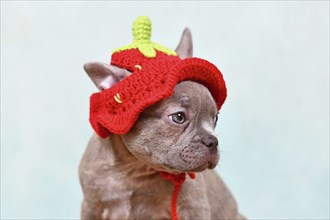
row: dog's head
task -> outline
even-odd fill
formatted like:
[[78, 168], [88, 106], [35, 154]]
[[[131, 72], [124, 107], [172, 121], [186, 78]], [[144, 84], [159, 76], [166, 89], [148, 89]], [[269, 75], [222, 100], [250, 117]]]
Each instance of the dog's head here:
[[[217, 120], [217, 106], [208, 89], [201, 84], [190, 81], [184, 81], [176, 85], [174, 93], [171, 97], [162, 100], [144, 110], [140, 115], [133, 128], [127, 133], [121, 136], [123, 142], [127, 148], [134, 156], [155, 169], [174, 173], [200, 171], [210, 168], [214, 168], [217, 164], [219, 159], [218, 142], [214, 132]], [[98, 63], [89, 63], [84, 66], [86, 71], [97, 87], [101, 90], [108, 89], [126, 76], [131, 75], [129, 71], [110, 65]], [[183, 33], [181, 40], [176, 50], [176, 52], [180, 58], [192, 57], [192, 40], [190, 31], [187, 28]]]

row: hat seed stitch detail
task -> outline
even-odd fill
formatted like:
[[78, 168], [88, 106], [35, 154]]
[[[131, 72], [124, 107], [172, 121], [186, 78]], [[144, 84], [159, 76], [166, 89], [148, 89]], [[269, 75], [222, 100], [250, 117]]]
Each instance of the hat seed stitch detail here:
[[136, 69], [141, 70], [142, 69], [141, 65], [135, 65], [135, 67]]
[[121, 97], [120, 99], [120, 94], [118, 93], [114, 96], [114, 100], [118, 103], [121, 104], [122, 102]]

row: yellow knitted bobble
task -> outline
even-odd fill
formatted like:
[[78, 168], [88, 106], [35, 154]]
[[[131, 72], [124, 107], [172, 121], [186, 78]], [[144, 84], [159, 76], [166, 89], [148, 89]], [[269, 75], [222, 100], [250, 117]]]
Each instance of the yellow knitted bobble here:
[[170, 49], [153, 42], [151, 42], [151, 33], [152, 27], [150, 19], [146, 16], [140, 16], [133, 22], [133, 26], [132, 30], [133, 34], [133, 40], [132, 44], [122, 47], [118, 48], [112, 52], [118, 52], [130, 49], [137, 49], [145, 56], [149, 58], [153, 58], [156, 57], [156, 53], [155, 49], [164, 53], [168, 55], [171, 55], [176, 56], [176, 53], [172, 50]]

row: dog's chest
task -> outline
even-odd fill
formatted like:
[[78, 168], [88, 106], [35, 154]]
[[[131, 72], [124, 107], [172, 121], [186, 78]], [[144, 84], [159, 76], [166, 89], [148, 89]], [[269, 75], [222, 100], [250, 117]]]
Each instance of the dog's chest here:
[[151, 182], [147, 183], [143, 181], [139, 183], [130, 182], [130, 183], [118, 181], [117, 178], [117, 183], [108, 185], [108, 191], [102, 199], [99, 211], [97, 215], [101, 219], [170, 219], [171, 197], [171, 185], [164, 181], [155, 183]]
[[[171, 219], [171, 203], [174, 186], [171, 182], [160, 179], [161, 181], [152, 182], [154, 181], [138, 183], [135, 188], [130, 188], [130, 184], [126, 183], [125, 187], [112, 187], [113, 191], [111, 197], [104, 204], [100, 219]], [[177, 204], [177, 213], [180, 219], [191, 218], [200, 219], [204, 217], [210, 217], [210, 211], [206, 195], [202, 188], [197, 187], [199, 180], [188, 180], [181, 188]]]

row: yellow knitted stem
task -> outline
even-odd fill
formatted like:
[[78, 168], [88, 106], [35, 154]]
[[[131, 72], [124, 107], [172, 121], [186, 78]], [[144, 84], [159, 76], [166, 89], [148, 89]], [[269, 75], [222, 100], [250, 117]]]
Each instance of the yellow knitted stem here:
[[168, 55], [170, 55], [177, 56], [176, 52], [166, 47], [160, 45], [151, 41], [151, 33], [152, 27], [150, 19], [146, 16], [140, 16], [133, 22], [133, 26], [132, 30], [133, 34], [133, 42], [130, 44], [126, 46], [121, 47], [114, 50], [113, 53], [131, 49], [138, 49], [145, 57], [152, 58], [156, 57], [156, 50], [160, 51]]

